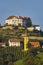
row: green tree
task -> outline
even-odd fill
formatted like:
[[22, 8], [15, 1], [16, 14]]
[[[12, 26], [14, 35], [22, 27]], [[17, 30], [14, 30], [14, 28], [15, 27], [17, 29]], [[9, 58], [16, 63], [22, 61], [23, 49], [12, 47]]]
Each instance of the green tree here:
[[42, 63], [40, 57], [38, 57], [36, 56], [34, 60], [35, 65], [42, 65]]
[[41, 61], [40, 56], [39, 58], [36, 54], [35, 56], [34, 53], [32, 49], [31, 49], [28, 53], [24, 59], [23, 63], [25, 64], [23, 65], [41, 65]]
[[0, 22], [0, 26], [1, 28], [1, 24]]
[[32, 22], [30, 18], [28, 18], [27, 21], [26, 26], [28, 27], [32, 26]]

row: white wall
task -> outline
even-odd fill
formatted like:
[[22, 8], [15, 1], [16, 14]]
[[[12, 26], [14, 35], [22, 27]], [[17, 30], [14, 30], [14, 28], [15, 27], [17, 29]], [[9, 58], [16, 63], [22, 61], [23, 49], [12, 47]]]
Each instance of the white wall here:
[[40, 31], [41, 30], [40, 26], [36, 26], [35, 29], [36, 30]]
[[9, 46], [20, 46], [20, 42], [10, 42], [10, 39], [9, 41]]

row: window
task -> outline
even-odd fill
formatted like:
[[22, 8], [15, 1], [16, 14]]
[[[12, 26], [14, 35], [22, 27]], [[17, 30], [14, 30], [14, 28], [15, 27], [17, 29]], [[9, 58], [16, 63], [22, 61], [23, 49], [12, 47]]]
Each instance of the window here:
[[12, 20], [13, 22], [15, 21], [13, 20]]

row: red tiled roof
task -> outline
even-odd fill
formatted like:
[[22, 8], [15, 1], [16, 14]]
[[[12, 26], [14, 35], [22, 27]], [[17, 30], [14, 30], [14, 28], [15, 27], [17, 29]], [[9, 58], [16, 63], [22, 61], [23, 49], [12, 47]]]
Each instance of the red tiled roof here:
[[33, 46], [39, 46], [40, 45], [39, 42], [31, 42], [29, 43]]
[[26, 17], [18, 16], [10, 16], [5, 20], [12, 19], [15, 17], [19, 19], [24, 19], [25, 20], [29, 18], [30, 17]]
[[20, 40], [16, 39], [10, 39], [10, 42], [20, 42]]
[[9, 16], [6, 20], [14, 18], [14, 16]]
[[0, 41], [0, 45], [3, 45], [5, 43], [1, 42]]

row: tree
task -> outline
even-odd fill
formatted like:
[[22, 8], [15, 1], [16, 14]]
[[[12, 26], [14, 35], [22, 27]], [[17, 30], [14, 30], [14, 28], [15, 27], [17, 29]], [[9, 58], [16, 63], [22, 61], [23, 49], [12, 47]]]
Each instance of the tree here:
[[0, 22], [0, 26], [1, 28], [1, 24]]
[[40, 42], [40, 46], [42, 49], [43, 43], [43, 41], [42, 40], [38, 42]]
[[4, 58], [0, 57], [0, 65], [3, 65], [4, 61], [3, 63], [3, 59]]
[[40, 57], [38, 57], [36, 56], [34, 60], [35, 65], [42, 65], [42, 63]]
[[32, 26], [32, 22], [30, 18], [28, 18], [27, 21], [26, 26], [28, 27]]
[[24, 64], [25, 65], [41, 65], [41, 61], [40, 57], [37, 56], [33, 54], [33, 50], [31, 49], [28, 53], [26, 57], [25, 57], [23, 62]]
[[32, 54], [30, 53], [25, 57], [24, 61], [24, 65], [29, 65], [27, 64], [31, 65], [34, 65], [34, 58]]

